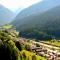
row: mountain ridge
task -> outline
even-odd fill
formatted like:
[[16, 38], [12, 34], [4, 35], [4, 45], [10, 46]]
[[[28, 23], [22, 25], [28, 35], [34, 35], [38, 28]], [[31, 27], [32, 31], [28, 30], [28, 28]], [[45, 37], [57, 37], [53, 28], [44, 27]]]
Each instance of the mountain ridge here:
[[52, 8], [57, 6], [60, 5], [60, 3], [56, 3], [58, 2], [56, 0], [50, 1], [51, 0], [47, 1], [49, 0], [40, 2], [28, 7], [28, 8], [23, 9], [16, 17], [16, 19], [19, 19], [19, 17], [22, 18], [30, 15], [35, 13], [47, 11], [47, 10], [52, 9]]
[[[34, 14], [30, 16], [32, 17], [36, 17], [38, 15], [38, 16], [42, 15], [47, 12], [49, 11], [49, 10], [41, 14], [39, 14], [38, 13], [34, 15]], [[26, 17], [21, 19], [21, 20], [26, 19], [22, 22], [26, 21], [30, 20], [25, 18], [28, 18]], [[60, 6], [56, 6], [59, 8], [57, 9], [58, 11]], [[53, 8], [52, 9], [56, 10], [54, 8], [57, 8], [55, 7]], [[58, 13], [55, 12], [57, 15]], [[51, 12], [53, 13], [55, 11]], [[20, 24], [24, 25], [22, 23]], [[30, 17], [29, 15], [28, 17]], [[50, 13], [49, 12], [49, 14], [50, 14]], [[26, 23], [27, 22], [25, 22], [25, 23]], [[19, 24], [19, 23], [18, 22], [18, 24]]]
[[0, 26], [1, 26], [10, 22], [11, 22], [14, 16], [14, 13], [7, 8], [2, 5], [0, 5]]
[[[52, 35], [56, 37], [60, 37], [60, 26], [59, 25], [60, 25], [60, 5], [53, 8], [41, 14], [40, 13], [34, 14], [27, 17], [20, 19], [20, 21], [17, 20], [18, 22], [15, 24], [15, 22], [13, 24], [16, 27], [17, 30], [21, 32], [22, 36], [25, 36], [26, 37], [26, 35], [24, 35], [24, 33], [30, 34], [30, 32], [27, 31], [30, 31], [30, 30], [35, 33], [34, 30], [40, 31], [39, 32], [47, 33], [48, 36], [49, 36], [49, 39]], [[41, 36], [40, 38], [43, 37]], [[32, 36], [32, 34], [31, 35]], [[23, 20], [23, 21], [22, 20]], [[21, 22], [22, 21], [22, 22]], [[28, 33], [27, 32], [28, 32]], [[30, 35], [29, 35], [30, 36]], [[39, 37], [38, 38], [39, 38]]]

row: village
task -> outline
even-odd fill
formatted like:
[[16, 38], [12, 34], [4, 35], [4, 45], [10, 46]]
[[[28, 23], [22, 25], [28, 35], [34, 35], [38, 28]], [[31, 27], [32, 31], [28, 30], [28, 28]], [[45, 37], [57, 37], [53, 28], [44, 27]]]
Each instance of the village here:
[[41, 42], [37, 42], [33, 40], [29, 40], [31, 41], [29, 43], [28, 40], [30, 39], [23, 38], [19, 38], [21, 39], [16, 40], [23, 44], [25, 44], [30, 45], [30, 46], [32, 50], [32, 52], [37, 53], [35, 54], [43, 57], [45, 57], [45, 59], [50, 60], [60, 60], [60, 48], [55, 46], [45, 44], [40, 41]]

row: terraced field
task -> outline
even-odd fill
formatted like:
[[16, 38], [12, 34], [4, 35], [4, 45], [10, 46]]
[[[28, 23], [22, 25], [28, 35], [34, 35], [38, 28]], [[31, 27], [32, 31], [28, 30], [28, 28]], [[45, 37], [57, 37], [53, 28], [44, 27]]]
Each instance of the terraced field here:
[[58, 47], [60, 47], [60, 41], [54, 40], [50, 40], [52, 41], [45, 41], [44, 43], [52, 45]]
[[[32, 60], [33, 57], [34, 60], [47, 60], [43, 57], [35, 54], [35, 53], [24, 50], [22, 50], [21, 52], [22, 56], [24, 52], [26, 56], [26, 59], [27, 60], [29, 60], [27, 59]], [[25, 58], [21, 59], [24, 60]], [[36, 58], [37, 59], [35, 59], [35, 58]]]

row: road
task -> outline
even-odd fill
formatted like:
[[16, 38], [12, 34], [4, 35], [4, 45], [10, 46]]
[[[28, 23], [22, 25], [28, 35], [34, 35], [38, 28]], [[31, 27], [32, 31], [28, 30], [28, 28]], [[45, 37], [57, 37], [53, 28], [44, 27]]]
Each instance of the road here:
[[[59, 47], [57, 47], [50, 45], [45, 44], [41, 42], [37, 42], [33, 41], [33, 42], [38, 44], [42, 46], [44, 46], [41, 48], [45, 47], [46, 48], [50, 51], [53, 52], [56, 52], [56, 50], [60, 49]], [[52, 48], [57, 49], [54, 51], [52, 49]]]

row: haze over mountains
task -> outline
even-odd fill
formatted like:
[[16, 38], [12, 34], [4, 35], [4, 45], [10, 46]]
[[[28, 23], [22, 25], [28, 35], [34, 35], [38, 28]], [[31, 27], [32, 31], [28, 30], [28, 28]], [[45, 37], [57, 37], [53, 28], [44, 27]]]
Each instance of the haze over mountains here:
[[[17, 17], [15, 18], [15, 21], [12, 22], [12, 23], [17, 28], [17, 30], [19, 30], [19, 31], [28, 31], [28, 30], [35, 30], [35, 29], [40, 31], [43, 31], [49, 34], [50, 35], [58, 36], [59, 37], [60, 36], [60, 3], [59, 4], [56, 3], [56, 0], [55, 1], [53, 0], [54, 2], [52, 3], [52, 2], [50, 3], [50, 1], [49, 2], [48, 1], [46, 2], [45, 1], [39, 4], [39, 3], [38, 4], [34, 5], [24, 10], [18, 14]], [[48, 3], [47, 2], [48, 2]], [[49, 3], [50, 3], [50, 4]], [[51, 3], [52, 3], [52, 4]], [[54, 4], [53, 4], [54, 3]]]
[[[44, 25], [45, 27], [46, 23], [50, 22], [54, 23], [52, 22], [56, 20], [57, 22], [59, 20], [60, 12], [60, 4], [58, 4], [57, 5], [56, 0], [51, 1], [53, 2], [49, 1], [44, 1], [40, 3], [34, 5], [28, 8], [27, 8], [19, 13], [16, 17], [14, 21], [12, 23], [15, 27], [16, 25], [16, 27], [19, 31], [19, 26], [21, 31], [22, 30], [23, 30], [27, 28], [38, 27], [39, 26], [40, 28], [40, 26]], [[54, 3], [54, 4], [53, 5], [53, 3]], [[42, 24], [43, 25], [41, 25], [41, 24]], [[48, 25], [47, 24], [47, 26], [48, 26]]]
[[55, 7], [56, 6], [60, 5], [60, 2], [56, 0], [43, 0], [43, 1], [33, 5], [23, 10], [16, 16], [15, 21], [16, 19], [19, 20], [17, 19], [21, 20], [20, 19], [28, 16], [32, 14], [39, 13], [37, 12], [41, 13], [46, 11], [50, 9]]
[[0, 26], [1, 26], [10, 22], [11, 22], [14, 16], [14, 13], [7, 8], [1, 5], [0, 6]]
[[[17, 22], [13, 22], [13, 25], [17, 27], [15, 28], [22, 30], [30, 28], [34, 28], [39, 27], [37, 28], [41, 27], [39, 28], [44, 28], [48, 29], [48, 27], [50, 31], [50, 28], [53, 29], [55, 28], [55, 30], [58, 30], [60, 28], [58, 27], [60, 23], [59, 20], [60, 22], [60, 5], [58, 6], [57, 6], [45, 12], [40, 14], [39, 11], [37, 14], [33, 14], [29, 16], [25, 17], [19, 20], [21, 21], [16, 20], [18, 21]], [[20, 28], [19, 29], [19, 27], [20, 27]], [[58, 28], [56, 28], [56, 27], [57, 27]]]

